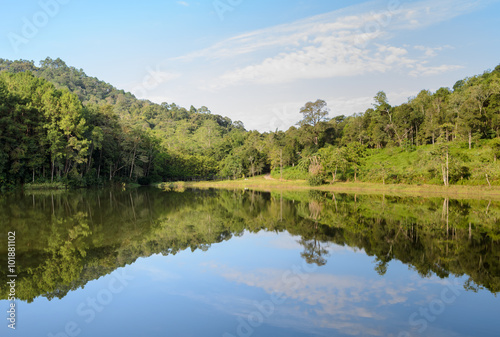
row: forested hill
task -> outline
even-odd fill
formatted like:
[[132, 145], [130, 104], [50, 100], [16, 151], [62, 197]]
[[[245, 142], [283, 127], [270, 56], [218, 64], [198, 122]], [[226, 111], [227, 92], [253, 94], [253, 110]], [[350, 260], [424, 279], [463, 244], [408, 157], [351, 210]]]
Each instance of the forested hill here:
[[156, 104], [143, 100], [87, 75], [81, 70], [67, 66], [62, 60], [46, 58], [37, 66], [31, 61], [11, 61], [0, 59], [0, 187], [5, 188], [27, 183], [55, 181], [76, 186], [90, 186], [115, 181], [137, 181], [141, 183], [192, 178], [228, 177], [235, 178], [269, 172], [284, 167], [283, 177], [308, 179], [312, 185], [331, 181], [361, 180], [374, 182], [450, 184], [500, 184], [500, 171], [496, 160], [500, 153], [500, 68], [460, 80], [451, 88], [441, 88], [435, 92], [424, 90], [400, 106], [391, 106], [384, 92], [380, 91], [374, 96], [374, 105], [358, 115], [328, 118], [329, 110], [322, 99], [306, 103], [302, 109], [303, 119], [288, 130], [265, 133], [245, 130], [242, 123], [210, 112], [207, 107], [185, 109], [173, 103]]
[[63, 181], [78, 185], [92, 185], [111, 180], [148, 182], [152, 179], [158, 181], [191, 177], [209, 177], [218, 174], [218, 161], [222, 160], [235, 143], [242, 143], [245, 132], [243, 124], [212, 113], [206, 107], [186, 109], [173, 103], [156, 104], [146, 100], [141, 100], [100, 80], [88, 76], [81, 70], [67, 66], [62, 60], [46, 58], [38, 67], [31, 61], [12, 61], [0, 59], [0, 126], [2, 142], [0, 146], [0, 184], [4, 186], [36, 181]]
[[87, 76], [83, 70], [67, 66], [65, 62], [60, 59], [52, 60], [50, 57], [40, 62], [40, 67], [37, 67], [33, 61], [20, 60], [12, 61], [0, 59], [0, 71], [4, 70], [13, 73], [31, 71], [35, 76], [43, 78], [54, 84], [57, 89], [65, 88], [77, 95], [81, 102], [85, 105], [89, 103], [117, 105], [118, 101], [132, 106], [132, 101], [136, 100], [132, 94], [117, 89], [110, 84], [93, 77]]
[[[12, 73], [17, 73], [29, 71], [33, 73], [36, 77], [40, 77], [54, 84], [56, 89], [67, 89], [72, 93], [76, 94], [84, 106], [95, 105], [108, 105], [112, 106], [112, 111], [122, 118], [129, 119], [129, 118], [147, 122], [151, 128], [154, 128], [157, 117], [162, 114], [166, 114], [171, 118], [175, 120], [186, 119], [195, 113], [210, 113], [207, 107], [202, 107], [197, 109], [192, 106], [188, 110], [175, 104], [163, 103], [159, 105], [147, 100], [142, 100], [138, 99], [132, 94], [123, 90], [119, 90], [110, 84], [93, 77], [87, 76], [84, 71], [67, 65], [63, 60], [59, 59], [54, 60], [49, 57], [44, 60], [40, 61], [40, 67], [36, 66], [33, 61], [19, 60], [13, 61], [0, 59], [0, 72], [5, 71]], [[222, 121], [226, 126], [232, 124], [230, 119], [215, 115], [215, 119]], [[242, 127], [241, 122], [237, 122], [236, 125]]]

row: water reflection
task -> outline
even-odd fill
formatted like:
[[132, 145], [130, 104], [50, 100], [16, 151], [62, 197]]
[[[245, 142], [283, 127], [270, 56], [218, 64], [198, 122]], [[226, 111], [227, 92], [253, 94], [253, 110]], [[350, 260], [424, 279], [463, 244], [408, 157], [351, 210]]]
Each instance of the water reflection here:
[[[70, 291], [137, 259], [158, 253], [169, 255], [186, 249], [206, 251], [213, 244], [241, 235], [244, 231], [257, 232], [262, 230], [279, 232], [286, 231], [301, 238], [297, 241], [303, 248], [301, 255], [307, 263], [323, 267], [330, 258], [327, 247], [332, 243], [361, 249], [375, 258], [375, 269], [381, 276], [386, 273], [390, 261], [396, 259], [412, 267], [422, 276], [434, 274], [442, 277], [467, 275], [466, 289], [476, 291], [482, 286], [496, 294], [500, 289], [500, 225], [500, 206], [497, 202], [474, 200], [464, 201], [435, 198], [428, 199], [375, 196], [359, 196], [318, 192], [269, 194], [250, 191], [187, 191], [183, 193], [167, 193], [152, 189], [138, 189], [131, 191], [107, 190], [64, 193], [43, 193], [2, 197], [0, 204], [0, 216], [3, 220], [2, 235], [13, 230], [17, 232], [18, 276], [18, 298], [31, 301], [38, 296], [62, 298]], [[1, 248], [0, 263], [6, 265], [6, 248]], [[2, 295], [6, 293], [5, 284], [1, 284]]]

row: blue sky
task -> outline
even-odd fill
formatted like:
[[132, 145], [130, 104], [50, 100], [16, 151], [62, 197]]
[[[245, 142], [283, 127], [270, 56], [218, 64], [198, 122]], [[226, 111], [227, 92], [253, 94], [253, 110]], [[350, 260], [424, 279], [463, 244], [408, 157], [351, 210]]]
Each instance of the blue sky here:
[[19, 2], [2, 0], [0, 16], [0, 58], [33, 60], [37, 63], [46, 57], [62, 58], [66, 63], [138, 96], [158, 103], [165, 102], [198, 107], [206, 105], [212, 112], [243, 121], [247, 128], [262, 131], [288, 128], [301, 118], [299, 110], [306, 102], [320, 98], [326, 100], [331, 110], [330, 116], [362, 112], [370, 106], [377, 91], [385, 90], [392, 105], [400, 104], [423, 89], [435, 90], [442, 86], [452, 87], [456, 80], [493, 68], [500, 63], [500, 27], [497, 22], [500, 11], [500, 1], [492, 0], [465, 1], [435, 0], [406, 1], [402, 0], [367, 1], [285, 0], [268, 1], [254, 0], [190, 0], [108, 1], [48, 0]]

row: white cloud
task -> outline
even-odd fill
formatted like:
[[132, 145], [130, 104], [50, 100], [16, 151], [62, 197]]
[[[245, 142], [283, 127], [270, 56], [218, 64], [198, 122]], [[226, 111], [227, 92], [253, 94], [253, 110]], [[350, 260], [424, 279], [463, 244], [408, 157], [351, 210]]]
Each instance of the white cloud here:
[[189, 3], [188, 3], [184, 1], [177, 1], [177, 4], [187, 7], [189, 6]]
[[439, 75], [439, 74], [460, 69], [464, 68], [462, 67], [464, 66], [454, 65], [449, 65], [431, 66], [427, 66], [424, 64], [417, 64], [414, 70], [410, 71], [409, 75], [414, 77]]
[[288, 83], [299, 80], [319, 79], [361, 75], [371, 73], [385, 73], [392, 71], [408, 74], [412, 76], [421, 76], [459, 69], [459, 66], [446, 64], [427, 66], [416, 51], [423, 51], [427, 58], [437, 56], [445, 47], [434, 48], [423, 46], [418, 46], [410, 50], [390, 43], [391, 37], [400, 34], [401, 30], [415, 29], [444, 21], [469, 11], [480, 5], [480, 1], [431, 1], [427, 0], [414, 3], [399, 2], [399, 5], [380, 9], [375, 4], [359, 6], [353, 6], [343, 10], [331, 12], [290, 23], [250, 32], [236, 36], [199, 51], [175, 59], [187, 62], [200, 58], [217, 61], [231, 59], [245, 55], [244, 62], [236, 62], [236, 66], [220, 75], [209, 83], [201, 85], [203, 89], [216, 90], [231, 86], [248, 83], [255, 84], [273, 84]]
[[413, 47], [416, 51], [417, 50], [424, 52], [424, 56], [428, 58], [430, 58], [434, 57], [438, 55], [438, 52], [451, 49], [455, 49], [452, 46], [448, 45], [441, 46], [437, 47], [430, 47], [419, 45], [417, 45]]
[[405, 19], [398, 23], [399, 29], [417, 29], [433, 25], [437, 23], [446, 21], [477, 9], [488, 4], [491, 0], [478, 0], [474, 1], [460, 0], [441, 0], [437, 1], [433, 0], [425, 0], [402, 6], [402, 11], [405, 12]]

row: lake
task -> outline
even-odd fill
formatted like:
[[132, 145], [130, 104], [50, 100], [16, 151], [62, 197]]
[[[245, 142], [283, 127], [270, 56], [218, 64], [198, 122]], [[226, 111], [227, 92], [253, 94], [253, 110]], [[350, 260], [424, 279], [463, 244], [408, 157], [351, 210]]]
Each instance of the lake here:
[[[61, 192], [27, 192], [0, 196], [0, 265], [1, 285], [0, 309], [3, 313], [1, 336], [70, 336], [241, 336], [499, 336], [500, 327], [500, 202], [487, 200], [458, 200], [438, 198], [407, 198], [379, 195], [334, 194], [330, 192], [271, 192], [208, 190], [163, 191], [152, 188], [110, 189]], [[8, 326], [11, 303], [15, 303], [15, 331]], [[15, 260], [8, 258], [9, 236], [15, 244]], [[16, 302], [8, 301], [11, 291], [15, 292]]]

